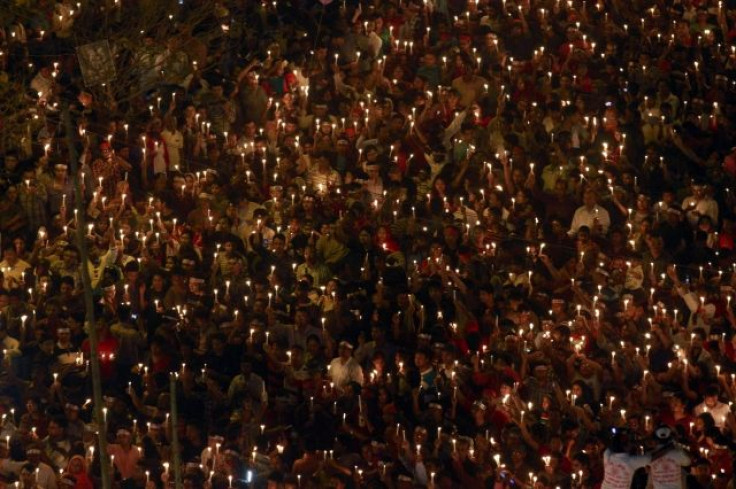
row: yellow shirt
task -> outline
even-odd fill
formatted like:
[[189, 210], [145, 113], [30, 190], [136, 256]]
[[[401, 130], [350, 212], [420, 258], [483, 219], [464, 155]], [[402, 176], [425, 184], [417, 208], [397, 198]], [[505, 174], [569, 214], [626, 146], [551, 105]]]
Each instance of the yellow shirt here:
[[322, 235], [316, 243], [316, 249], [326, 264], [335, 264], [348, 255], [348, 248], [343, 244], [330, 235], [326, 236]]

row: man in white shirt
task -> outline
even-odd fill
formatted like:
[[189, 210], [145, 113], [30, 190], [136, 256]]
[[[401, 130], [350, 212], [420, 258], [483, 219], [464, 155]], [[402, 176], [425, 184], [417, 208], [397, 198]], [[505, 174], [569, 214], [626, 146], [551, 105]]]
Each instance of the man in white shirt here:
[[339, 356], [332, 360], [328, 368], [328, 372], [336, 388], [340, 390], [344, 389], [351, 381], [363, 385], [363, 374], [362, 369], [356, 360], [352, 357], [353, 349], [353, 345], [346, 341], [341, 341], [339, 345]]
[[714, 225], [718, 223], [719, 209], [718, 204], [711, 196], [706, 193], [706, 185], [692, 185], [692, 195], [684, 199], [682, 203], [682, 208], [686, 213], [688, 222], [692, 227], [696, 227], [701, 216], [708, 216]]
[[93, 240], [88, 240], [88, 259], [87, 264], [92, 288], [96, 289], [100, 283], [106, 268], [114, 265], [117, 260], [118, 255], [118, 251], [113, 235], [110, 241], [110, 248], [103, 254], [102, 252]]
[[720, 402], [718, 398], [719, 394], [719, 390], [718, 386], [714, 385], [707, 388], [705, 394], [704, 401], [696, 406], [694, 409], [693, 415], [696, 417], [703, 413], [710, 413], [714, 419], [716, 427], [723, 430], [726, 425], [730, 410], [728, 404]]
[[309, 171], [307, 178], [308, 185], [317, 193], [322, 196], [328, 193], [331, 188], [341, 185], [341, 178], [338, 172], [332, 168], [329, 157], [327, 153], [319, 151], [313, 155], [313, 164]]
[[56, 475], [52, 467], [45, 463], [40, 461], [41, 453], [41, 449], [37, 447], [33, 446], [26, 450], [27, 461], [14, 461], [10, 459], [4, 459], [0, 460], [0, 475], [7, 476], [11, 474], [18, 476], [25, 470], [35, 467], [31, 472], [35, 479], [35, 483], [38, 488], [45, 489], [57, 489], [57, 482]]
[[583, 206], [579, 207], [574, 214], [570, 230], [568, 234], [571, 236], [575, 234], [581, 226], [585, 226], [589, 228], [594, 235], [605, 235], [610, 225], [610, 217], [608, 211], [597, 204], [597, 197], [594, 189], [586, 189], [583, 195]]
[[20, 343], [17, 339], [12, 337], [8, 335], [7, 329], [5, 325], [0, 325], [0, 347], [3, 351], [3, 359], [9, 359], [13, 357], [18, 357], [22, 355], [20, 348]]
[[19, 288], [25, 289], [24, 280], [24, 273], [30, 268], [30, 264], [19, 258], [14, 247], [11, 245], [6, 248], [3, 252], [3, 260], [0, 264], [0, 270], [4, 279], [3, 284], [4, 288], [9, 290]]
[[685, 451], [674, 445], [671, 441], [672, 430], [669, 427], [663, 426], [654, 431], [654, 436], [657, 441], [659, 446], [653, 455], [650, 467], [650, 481], [653, 489], [683, 489], [685, 486], [685, 473], [682, 468], [689, 466], [692, 461]]
[[35, 91], [39, 98], [39, 100], [46, 101], [53, 93], [54, 83], [54, 79], [52, 75], [52, 70], [50, 66], [43, 66], [32, 80], [30, 84], [31, 89]]
[[651, 463], [651, 455], [631, 455], [629, 452], [629, 443], [628, 434], [625, 430], [617, 428], [612, 428], [613, 432], [613, 440], [610, 448], [606, 449], [603, 456], [604, 466], [604, 479], [600, 489], [630, 489], [635, 471], [648, 465]]

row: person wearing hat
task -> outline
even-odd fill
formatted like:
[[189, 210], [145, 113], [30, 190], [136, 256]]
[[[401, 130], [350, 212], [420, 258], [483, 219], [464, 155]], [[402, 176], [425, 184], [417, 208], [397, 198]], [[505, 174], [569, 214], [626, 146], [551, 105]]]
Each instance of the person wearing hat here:
[[361, 385], [363, 384], [363, 372], [361, 367], [353, 357], [353, 346], [349, 341], [343, 340], [338, 344], [338, 357], [334, 358], [328, 367], [328, 374], [337, 389], [344, 390], [350, 383], [355, 382]]
[[641, 455], [631, 455], [631, 449], [634, 441], [632, 436], [626, 428], [613, 427], [609, 428], [611, 436], [609, 446], [605, 451], [603, 456], [604, 470], [604, 477], [601, 485], [601, 489], [628, 489], [631, 485], [634, 477], [634, 473], [639, 469], [645, 467], [651, 463], [653, 457], [649, 454]]
[[656, 448], [652, 455], [652, 461], [649, 467], [649, 471], [650, 483], [654, 489], [682, 489], [686, 487], [686, 473], [684, 469], [691, 465], [691, 458], [683, 449], [674, 442], [673, 437], [673, 432], [669, 426], [663, 425], [657, 428], [653, 433], [653, 437], [656, 444]]

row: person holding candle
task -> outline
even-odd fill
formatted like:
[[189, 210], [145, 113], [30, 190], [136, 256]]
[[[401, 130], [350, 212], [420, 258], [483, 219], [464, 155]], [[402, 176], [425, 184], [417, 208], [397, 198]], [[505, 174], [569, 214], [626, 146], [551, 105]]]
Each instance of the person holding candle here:
[[[324, 7], [324, 20], [304, 32], [294, 22], [320, 15], [321, 6], [293, 4], [286, 15], [282, 2], [230, 2], [198, 21], [198, 5], [168, 6], [162, 22], [181, 26], [127, 38], [142, 45], [133, 56], [115, 58], [122, 76], [93, 99], [77, 81], [74, 59], [49, 60], [59, 87], [81, 97], [71, 110], [72, 149], [85, 148], [75, 176], [83, 183], [81, 209], [75, 214], [74, 179], [45, 180], [48, 198], [31, 201], [34, 181], [73, 161], [57, 123], [67, 97], [23, 100], [4, 121], [2, 186], [15, 185], [29, 222], [13, 232], [0, 226], [0, 248], [20, 236], [38, 242], [25, 261], [31, 265], [11, 294], [0, 288], [0, 323], [21, 345], [5, 349], [16, 365], [0, 381], [26, 383], [47, 402], [43, 412], [60, 413], [52, 334], [65, 338], [64, 326], [72, 326], [77, 343], [84, 342], [82, 307], [76, 229], [97, 233], [90, 254], [93, 287], [111, 286], [97, 315], [107, 329], [119, 327], [127, 302], [144, 315], [148, 341], [138, 343], [134, 361], [124, 340], [113, 348], [103, 333], [102, 372], [108, 392], [132, 392], [141, 428], [151, 422], [148, 488], [159, 483], [162, 462], [168, 464], [166, 482], [175, 479], [169, 435], [153, 426], [163, 420], [160, 394], [170, 370], [180, 372], [180, 424], [223, 435], [220, 449], [237, 447], [234, 464], [199, 468], [189, 441], [182, 462], [195, 484], [266, 484], [266, 456], [273, 456], [274, 482], [301, 488], [322, 483], [335, 468], [355, 486], [425, 484], [431, 488], [465, 486], [593, 488], [605, 480], [599, 433], [644, 419], [645, 432], [665, 423], [698, 441], [686, 449], [701, 485], [725, 485], [732, 472], [720, 466], [733, 452], [718, 446], [736, 430], [731, 414], [690, 416], [691, 407], [708, 405], [707, 387], [717, 382], [722, 406], [736, 401], [733, 338], [733, 250], [728, 246], [736, 194], [731, 170], [733, 26], [729, 5], [612, 5], [578, 0], [528, 4], [471, 0], [468, 5], [396, 0], [389, 2], [334, 2]], [[11, 83], [23, 84], [38, 70], [35, 52], [54, 53], [49, 39], [21, 17], [7, 28], [0, 60]], [[142, 165], [146, 174], [95, 178], [90, 152], [103, 140]], [[368, 369], [360, 394], [325, 378], [324, 359], [336, 359], [338, 378], [352, 361]], [[244, 348], [263, 386], [245, 397], [270, 400], [262, 412], [243, 396], [237, 366]], [[103, 13], [83, 4], [69, 31], [76, 36], [103, 24]], [[160, 283], [152, 294], [106, 270], [136, 261], [140, 280]], [[148, 18], [145, 5], [118, 1], [114, 7], [127, 21], [115, 33]], [[60, 373], [64, 397], [81, 405], [91, 389]], [[464, 451], [464, 436], [474, 437], [466, 453], [478, 477], [468, 479], [450, 453]], [[184, 121], [176, 167], [171, 140], [159, 133], [162, 119], [175, 137], [175, 117]], [[407, 449], [400, 439], [427, 423], [437, 448], [416, 439]], [[10, 445], [23, 445], [47, 428], [41, 422], [24, 425]], [[695, 208], [681, 205], [691, 183], [710, 185]], [[318, 459], [317, 470], [295, 475], [293, 462], [305, 453]], [[139, 361], [147, 393], [138, 399], [129, 363]], [[124, 243], [120, 252], [99, 261], [112, 237]], [[191, 212], [200, 193], [213, 196], [208, 210]], [[46, 2], [31, 3], [34, 18], [50, 18]], [[226, 34], [223, 43], [208, 37], [213, 18]], [[344, 354], [341, 338], [362, 342], [355, 355]], [[75, 375], [87, 372], [86, 360], [71, 351]], [[230, 17], [249, 19], [250, 43]], [[330, 280], [319, 280], [320, 262], [331, 266]], [[625, 195], [641, 196], [628, 217]], [[288, 36], [289, 49], [264, 39]], [[146, 91], [129, 99], [126, 82]], [[238, 464], [251, 461], [256, 469], [249, 477]], [[335, 151], [334, 171], [320, 167]], [[447, 344], [459, 347], [457, 356], [442, 352]], [[366, 429], [353, 430], [359, 410]], [[183, 50], [198, 64], [179, 63]], [[118, 377], [108, 375], [115, 364], [124, 364]], [[3, 411], [9, 432], [15, 414]]]
[[58, 162], [53, 168], [53, 172], [50, 176], [46, 175], [41, 180], [47, 189], [48, 201], [48, 209], [49, 215], [61, 214], [65, 222], [70, 216], [69, 209], [74, 205], [74, 195], [72, 183], [68, 176], [68, 166]]
[[84, 456], [80, 455], [75, 455], [70, 458], [64, 472], [64, 476], [69, 476], [73, 477], [74, 489], [93, 489], [93, 483], [88, 474], [87, 462]]
[[2, 362], [5, 368], [12, 369], [18, 368], [13, 365], [14, 359], [22, 356], [22, 352], [20, 349], [21, 344], [19, 340], [10, 336], [5, 325], [0, 325], [0, 345], [3, 355]]
[[36, 488], [47, 489], [58, 489], [56, 475], [52, 467], [41, 460], [42, 451], [39, 447], [34, 445], [25, 450], [26, 461], [17, 461], [8, 459], [0, 460], [0, 473], [6, 476], [12, 474], [19, 476], [24, 489], [32, 489]]
[[119, 371], [123, 379], [129, 378], [132, 368], [143, 360], [145, 352], [146, 331], [142, 322], [137, 321], [137, 317], [134, 317], [131, 306], [127, 304], [123, 304], [117, 308], [117, 320], [110, 328], [110, 333], [118, 340], [118, 347], [116, 354]]
[[727, 427], [727, 423], [732, 422], [733, 415], [729, 406], [724, 403], [719, 401], [720, 390], [717, 385], [712, 385], [706, 389], [703, 402], [697, 405], [693, 410], [693, 415], [697, 416], [703, 413], [709, 413], [712, 415], [715, 425], [718, 429], [723, 430]]
[[55, 261], [51, 264], [50, 271], [53, 278], [59, 281], [65, 277], [71, 279], [72, 292], [78, 293], [82, 287], [82, 282], [81, 273], [79, 265], [79, 251], [74, 245], [68, 244], [62, 250], [61, 255], [61, 259]]
[[339, 344], [338, 350], [339, 356], [333, 359], [328, 368], [330, 377], [335, 386], [339, 390], [344, 390], [352, 381], [362, 385], [364, 378], [362, 368], [352, 356], [353, 350], [353, 346], [350, 342], [342, 340]]
[[68, 465], [72, 444], [65, 434], [66, 424], [66, 419], [62, 417], [58, 417], [50, 420], [48, 427], [48, 436], [41, 441], [41, 448], [44, 452], [44, 454], [56, 470], [62, 470]]
[[573, 236], [583, 225], [591, 230], [593, 234], [600, 235], [605, 235], [610, 225], [610, 217], [608, 211], [597, 204], [597, 194], [591, 189], [587, 189], [583, 195], [583, 205], [576, 210], [571, 223], [569, 234]]
[[116, 195], [116, 190], [118, 182], [122, 181], [125, 173], [132, 171], [132, 165], [117, 155], [108, 141], [104, 141], [99, 145], [100, 156], [92, 162], [92, 171], [94, 180], [98, 180], [103, 177], [102, 195], [112, 198]]
[[[99, 345], [98, 350], [100, 358], [100, 370], [102, 378], [109, 381], [114, 380], [116, 373], [116, 355], [119, 345], [118, 341], [110, 332], [110, 326], [108, 321], [98, 316], [95, 325], [98, 331]], [[82, 352], [87, 356], [90, 354], [90, 342], [87, 338], [81, 345]]]
[[698, 220], [701, 215], [706, 215], [710, 217], [712, 222], [718, 222], [719, 210], [718, 203], [713, 199], [709, 193], [707, 185], [701, 182], [694, 182], [691, 188], [691, 195], [685, 198], [682, 203], [682, 209], [685, 213], [688, 222], [692, 228], [697, 226]]
[[22, 176], [23, 184], [18, 186], [19, 195], [18, 198], [21, 206], [28, 220], [28, 226], [29, 230], [36, 230], [45, 225], [48, 221], [47, 207], [48, 197], [45, 185], [41, 183], [32, 169], [24, 169]]
[[307, 246], [304, 250], [303, 256], [304, 261], [297, 266], [295, 270], [295, 275], [298, 280], [306, 275], [310, 275], [312, 286], [317, 287], [324, 286], [328, 282], [332, 275], [328, 268], [320, 261], [314, 246]]
[[130, 479], [135, 476], [138, 470], [137, 466], [139, 461], [142, 457], [142, 449], [132, 444], [132, 435], [129, 429], [121, 428], [116, 431], [115, 443], [108, 444], [108, 456], [114, 456], [114, 467], [119, 474], [122, 480]]
[[19, 258], [16, 249], [10, 242], [7, 247], [3, 251], [3, 259], [0, 263], [0, 270], [2, 270], [4, 288], [8, 290], [13, 289], [25, 289], [25, 274], [30, 268], [30, 264]]

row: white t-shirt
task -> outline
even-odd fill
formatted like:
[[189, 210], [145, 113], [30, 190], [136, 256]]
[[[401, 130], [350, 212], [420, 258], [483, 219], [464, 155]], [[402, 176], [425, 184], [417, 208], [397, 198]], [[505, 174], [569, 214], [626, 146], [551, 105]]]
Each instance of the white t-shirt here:
[[604, 453], [604, 479], [600, 489], [629, 489], [631, 485], [634, 473], [638, 469], [646, 466], [651, 463], [651, 455], [646, 455], [638, 456], [625, 453], [614, 453], [607, 449]]
[[715, 426], [721, 430], [725, 427], [728, 414], [730, 413], [730, 409], [728, 405], [724, 403], [718, 402], [717, 403], [714, 408], [710, 408], [703, 402], [696, 406], [693, 411], [695, 417], [703, 413], [710, 413], [715, 421]]
[[352, 356], [347, 362], [343, 363], [341, 358], [337, 357], [330, 363], [329, 373], [332, 380], [337, 388], [344, 388], [349, 382], [356, 382], [362, 385], [363, 381], [363, 376], [362, 369]]
[[652, 461], [650, 465], [650, 480], [652, 489], [682, 489], [685, 485], [683, 467], [689, 466], [691, 461], [689, 456], [680, 448], [673, 448], [664, 455], [657, 459]]
[[602, 233], [606, 234], [611, 222], [609, 213], [606, 209], [597, 205], [591, 210], [584, 206], [579, 207], [574, 214], [570, 230], [568, 234], [571, 235], [575, 234], [581, 226], [587, 226], [592, 232], [596, 219], [597, 219], [600, 224]]

